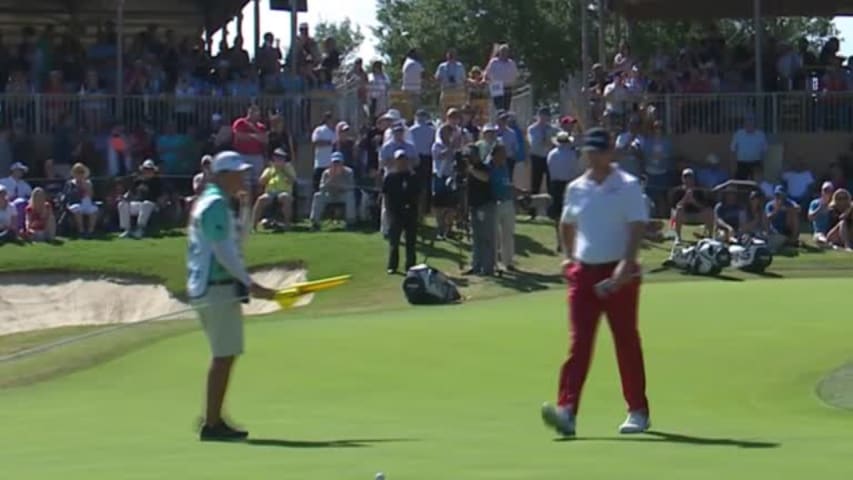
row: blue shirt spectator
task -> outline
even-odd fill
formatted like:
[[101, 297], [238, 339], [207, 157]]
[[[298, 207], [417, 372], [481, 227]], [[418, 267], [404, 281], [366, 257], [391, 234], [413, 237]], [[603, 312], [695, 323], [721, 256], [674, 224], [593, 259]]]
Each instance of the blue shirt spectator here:
[[414, 125], [409, 130], [416, 150], [418, 155], [423, 157], [430, 156], [432, 151], [432, 146], [436, 137], [436, 131], [434, 126], [426, 119], [419, 117]]
[[380, 149], [379, 155], [380, 165], [385, 168], [389, 173], [393, 171], [394, 157], [394, 153], [398, 150], [404, 150], [409, 160], [411, 168], [415, 168], [419, 163], [419, 157], [414, 145], [403, 140], [397, 139], [393, 139], [384, 144]]
[[829, 206], [831, 202], [834, 189], [832, 182], [826, 182], [822, 185], [821, 192], [821, 196], [811, 201], [809, 205], [808, 216], [812, 223], [812, 231], [814, 235], [821, 235], [826, 236], [833, 226], [832, 221], [831, 210]]
[[765, 207], [765, 213], [769, 218], [772, 229], [778, 233], [787, 235], [791, 233], [788, 224], [788, 212], [793, 209], [797, 209], [798, 205], [787, 197], [784, 188], [778, 186], [774, 192], [774, 198], [767, 203]]
[[697, 184], [703, 188], [712, 189], [724, 183], [730, 179], [728, 173], [723, 170], [719, 164], [719, 157], [711, 153], [707, 158], [707, 165], [696, 168], [695, 172]]
[[499, 167], [492, 166], [496, 168], [490, 168], [490, 186], [492, 191], [493, 197], [496, 201], [508, 201], [513, 199], [514, 193], [513, 186], [509, 174], [509, 170], [506, 165]]

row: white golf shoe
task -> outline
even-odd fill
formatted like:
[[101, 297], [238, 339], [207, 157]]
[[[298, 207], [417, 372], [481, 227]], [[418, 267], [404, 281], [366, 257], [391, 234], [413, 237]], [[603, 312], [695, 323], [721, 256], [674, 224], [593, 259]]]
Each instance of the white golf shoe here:
[[647, 412], [641, 411], [629, 412], [628, 416], [624, 423], [619, 428], [619, 434], [637, 434], [647, 432], [651, 427], [650, 417]]
[[576, 417], [569, 409], [545, 403], [541, 409], [541, 414], [543, 422], [549, 427], [564, 437], [575, 437]]

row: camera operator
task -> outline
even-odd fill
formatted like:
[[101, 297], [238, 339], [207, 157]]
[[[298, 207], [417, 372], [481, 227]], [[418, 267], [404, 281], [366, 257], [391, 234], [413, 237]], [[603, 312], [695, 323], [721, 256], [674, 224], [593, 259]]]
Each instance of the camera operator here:
[[437, 223], [437, 234], [436, 239], [440, 241], [446, 238], [451, 229], [455, 204], [455, 194], [452, 183], [455, 173], [455, 151], [452, 145], [453, 141], [454, 129], [453, 125], [445, 124], [439, 129], [439, 140], [432, 147], [433, 184], [432, 182], [434, 212]]
[[399, 246], [401, 234], [405, 235], [406, 272], [416, 264], [416, 239], [418, 223], [418, 203], [421, 186], [421, 180], [410, 165], [408, 156], [405, 150], [399, 150], [394, 153], [395, 169], [384, 178], [382, 191], [384, 203], [388, 212], [389, 230], [389, 252], [387, 270], [388, 275], [396, 274], [399, 266]]
[[468, 275], [478, 275], [489, 276], [494, 275], [496, 254], [495, 250], [496, 230], [495, 202], [490, 183], [490, 168], [480, 157], [478, 148], [474, 145], [469, 145], [465, 151], [465, 159], [468, 163], [467, 182], [467, 198], [470, 211], [472, 234], [472, 256], [471, 269], [464, 273]]

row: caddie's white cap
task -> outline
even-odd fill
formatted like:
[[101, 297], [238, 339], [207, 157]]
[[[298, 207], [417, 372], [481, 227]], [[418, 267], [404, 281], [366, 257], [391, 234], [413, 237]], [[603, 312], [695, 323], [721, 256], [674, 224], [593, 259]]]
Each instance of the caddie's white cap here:
[[243, 161], [242, 155], [232, 151], [224, 151], [214, 156], [212, 163], [211, 169], [213, 173], [232, 172], [244, 172], [252, 168], [252, 165]]

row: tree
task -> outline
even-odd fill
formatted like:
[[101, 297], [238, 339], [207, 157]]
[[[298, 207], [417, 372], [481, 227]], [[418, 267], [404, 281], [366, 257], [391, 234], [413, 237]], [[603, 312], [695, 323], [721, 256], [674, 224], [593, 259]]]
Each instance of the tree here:
[[[442, 59], [447, 48], [455, 48], [466, 67], [486, 65], [494, 42], [509, 42], [515, 56], [530, 72], [532, 84], [540, 97], [556, 92], [561, 81], [580, 68], [580, 2], [573, 0], [377, 0], [377, 26], [372, 30], [378, 41], [378, 50], [394, 65], [400, 65], [409, 48], [418, 48], [425, 65], [434, 68]], [[751, 21], [726, 19], [700, 22], [679, 22], [645, 21], [631, 24], [631, 44], [634, 58], [649, 58], [659, 46], [668, 52], [674, 52], [703, 37], [710, 23], [716, 26], [730, 45], [748, 43], [753, 29]], [[824, 38], [837, 32], [829, 18], [779, 18], [765, 20], [766, 35], [782, 42], [791, 42], [801, 37], [812, 39]], [[620, 40], [627, 37], [627, 29], [618, 28], [624, 20], [613, 13], [606, 16], [606, 48], [608, 59], [612, 59]], [[595, 43], [598, 20], [596, 13], [591, 11], [589, 28], [591, 56], [597, 60]], [[390, 75], [399, 75], [399, 68], [389, 68]]]
[[321, 21], [314, 26], [314, 34], [316, 39], [320, 42], [329, 37], [335, 38], [339, 50], [341, 54], [341, 62], [346, 65], [353, 62], [356, 55], [364, 40], [364, 36], [359, 25], [354, 25], [348, 17], [341, 22], [339, 23]]

